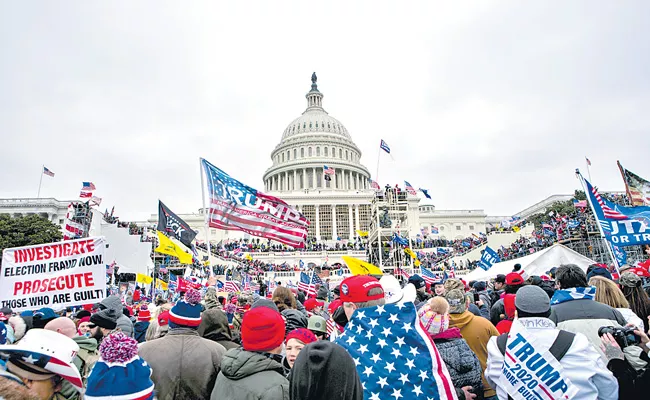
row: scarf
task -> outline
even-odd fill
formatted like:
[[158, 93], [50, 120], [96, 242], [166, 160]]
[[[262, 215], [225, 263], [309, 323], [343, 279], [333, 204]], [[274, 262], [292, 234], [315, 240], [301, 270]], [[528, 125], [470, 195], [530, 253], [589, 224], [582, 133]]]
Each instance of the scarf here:
[[550, 305], [554, 305], [569, 301], [582, 299], [593, 300], [595, 296], [596, 292], [596, 287], [591, 286], [589, 287], [581, 287], [566, 289], [560, 289], [556, 290], [553, 296], [550, 301]]

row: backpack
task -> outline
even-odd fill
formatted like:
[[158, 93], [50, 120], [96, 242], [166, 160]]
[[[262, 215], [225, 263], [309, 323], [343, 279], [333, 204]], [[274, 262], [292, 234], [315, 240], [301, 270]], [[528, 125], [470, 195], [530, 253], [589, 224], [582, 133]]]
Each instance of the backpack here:
[[99, 359], [99, 355], [97, 351], [90, 352], [90, 351], [84, 349], [80, 349], [77, 356], [81, 363], [81, 365], [77, 365], [83, 381], [84, 385], [91, 371], [95, 364]]
[[[559, 330], [558, 335], [553, 343], [549, 349], [549, 351], [559, 363], [561, 360], [568, 351], [572, 344], [575, 336], [575, 334], [564, 330]], [[497, 336], [496, 343], [498, 348], [501, 354], [505, 356], [508, 332]], [[512, 399], [512, 397], [508, 395], [508, 399]]]

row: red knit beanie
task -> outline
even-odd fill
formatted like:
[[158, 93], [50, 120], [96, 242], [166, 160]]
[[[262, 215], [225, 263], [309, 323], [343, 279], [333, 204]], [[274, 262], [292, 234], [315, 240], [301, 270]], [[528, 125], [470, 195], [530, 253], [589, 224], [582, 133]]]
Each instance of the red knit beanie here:
[[285, 323], [280, 313], [267, 307], [258, 307], [252, 309], [244, 314], [241, 329], [241, 339], [244, 350], [249, 351], [270, 351], [280, 346], [284, 340], [285, 330]]
[[285, 340], [285, 344], [291, 339], [296, 339], [305, 344], [305, 345], [314, 342], [318, 340], [316, 336], [309, 330], [305, 328], [299, 328], [295, 329], [288, 334]]

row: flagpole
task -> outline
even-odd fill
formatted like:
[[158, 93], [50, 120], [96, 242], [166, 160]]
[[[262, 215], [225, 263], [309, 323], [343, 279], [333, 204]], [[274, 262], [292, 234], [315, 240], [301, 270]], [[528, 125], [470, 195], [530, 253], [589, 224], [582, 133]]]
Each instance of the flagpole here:
[[378, 186], [379, 184], [379, 179], [378, 177], [379, 171], [380, 157], [382, 149], [381, 148], [381, 144], [378, 150], [378, 153], [376, 170], [375, 181], [376, 179]]
[[42, 182], [44, 171], [44, 165], [42, 165], [40, 177], [38, 189], [37, 198], [40, 198], [40, 194]]
[[203, 169], [202, 158], [199, 158], [200, 166], [200, 171], [202, 194], [202, 202], [204, 217], [204, 225], [206, 240], [207, 249], [208, 257], [210, 276], [213, 276], [213, 269], [210, 263], [211, 250], [211, 246], [209, 234], [208, 217], [208, 211], [206, 210], [205, 195], [205, 177], [204, 179], [205, 172]]
[[[590, 194], [588, 192], [584, 179], [580, 173], [578, 169], [576, 169], [576, 174], [581, 183], [581, 184], [586, 195], [587, 200], [591, 208], [598, 227], [601, 235], [601, 239], [605, 241], [607, 249], [613, 261], [613, 264], [618, 268], [620, 267], [618, 261], [614, 255], [611, 243], [605, 238], [605, 235], [595, 210], [595, 207], [592, 202]], [[588, 226], [587, 231], [588, 233]]]

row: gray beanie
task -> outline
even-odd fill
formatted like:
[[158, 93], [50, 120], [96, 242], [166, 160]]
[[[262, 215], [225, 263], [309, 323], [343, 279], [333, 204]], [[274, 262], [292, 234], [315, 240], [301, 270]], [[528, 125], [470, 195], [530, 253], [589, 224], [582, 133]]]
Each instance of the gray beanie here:
[[272, 301], [268, 299], [264, 298], [260, 298], [252, 304], [251, 309], [253, 309], [259, 307], [266, 307], [274, 310], [278, 312], [279, 312], [279, 310], [276, 304]]
[[517, 292], [515, 300], [515, 306], [517, 309], [530, 314], [542, 314], [548, 312], [550, 309], [550, 299], [544, 290], [537, 286], [533, 285], [522, 286]]

